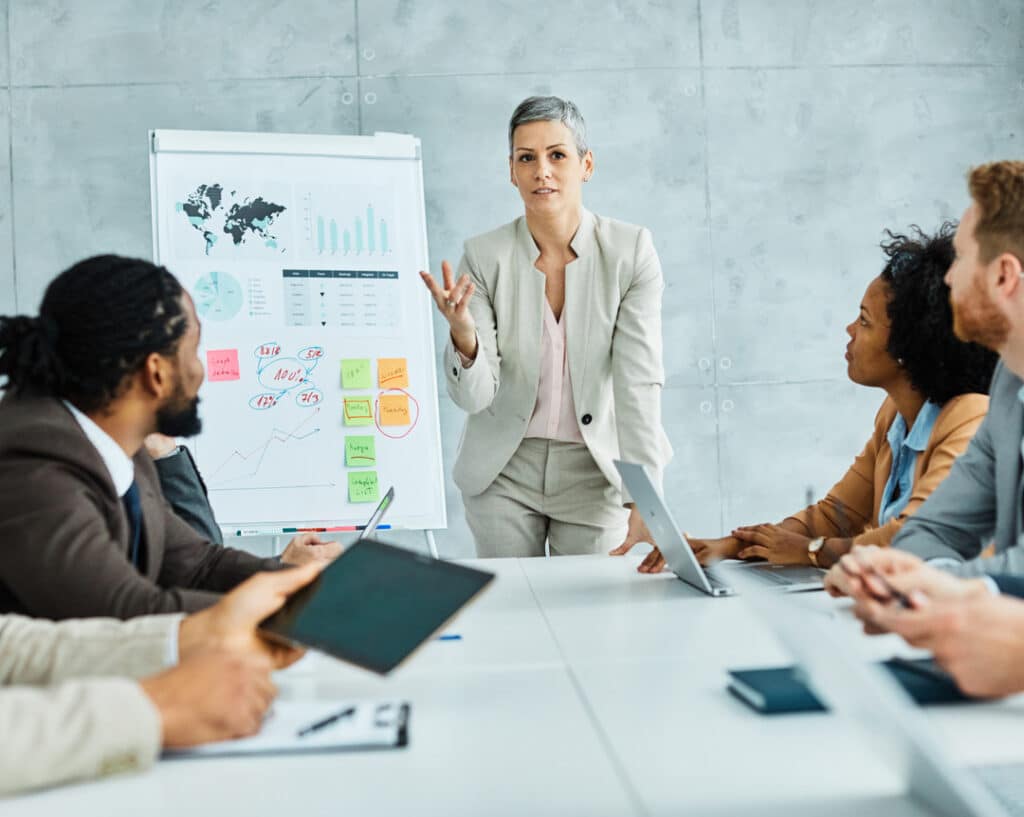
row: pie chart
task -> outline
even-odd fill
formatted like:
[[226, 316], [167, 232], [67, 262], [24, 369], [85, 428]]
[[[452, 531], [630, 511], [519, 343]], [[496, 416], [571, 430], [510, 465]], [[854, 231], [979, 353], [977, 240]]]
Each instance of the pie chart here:
[[201, 319], [216, 321], [228, 321], [235, 317], [243, 306], [243, 292], [240, 284], [234, 276], [224, 272], [211, 271], [200, 276], [194, 288], [194, 294], [197, 313]]

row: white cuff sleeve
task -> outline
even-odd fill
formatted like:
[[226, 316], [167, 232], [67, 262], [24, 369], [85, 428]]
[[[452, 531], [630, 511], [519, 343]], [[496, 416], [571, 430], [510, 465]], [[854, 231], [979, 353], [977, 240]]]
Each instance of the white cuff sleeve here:
[[165, 657], [165, 667], [170, 668], [176, 666], [179, 662], [180, 658], [179, 653], [179, 636], [181, 623], [185, 617], [179, 619], [177, 626], [170, 627], [168, 633]]

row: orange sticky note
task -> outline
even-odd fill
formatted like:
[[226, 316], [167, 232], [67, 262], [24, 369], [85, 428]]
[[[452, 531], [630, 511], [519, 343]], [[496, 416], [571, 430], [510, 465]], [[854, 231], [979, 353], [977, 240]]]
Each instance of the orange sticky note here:
[[398, 395], [380, 395], [379, 402], [380, 426], [402, 426], [410, 424], [409, 398], [406, 394]]
[[206, 379], [211, 382], [235, 381], [240, 379], [240, 371], [238, 353], [237, 349], [228, 349], [226, 350], [213, 350], [207, 351], [207, 366]]
[[381, 389], [398, 388], [409, 388], [409, 383], [407, 362], [406, 358], [383, 358], [378, 360], [378, 384]]

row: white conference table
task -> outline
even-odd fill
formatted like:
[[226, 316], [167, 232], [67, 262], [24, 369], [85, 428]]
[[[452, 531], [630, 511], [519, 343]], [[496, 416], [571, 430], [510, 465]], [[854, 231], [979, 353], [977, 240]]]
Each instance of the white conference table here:
[[[827, 713], [760, 717], [726, 693], [726, 668], [788, 664], [785, 653], [738, 598], [708, 598], [666, 573], [654, 577], [635, 573], [640, 554], [616, 559], [604, 556], [474, 562], [498, 575], [490, 588], [448, 628], [462, 640], [431, 642], [385, 680], [317, 654], [278, 676], [283, 696], [291, 698], [403, 697], [411, 701], [410, 746], [398, 751], [162, 761], [153, 771], [57, 789], [3, 802], [0, 811], [6, 817], [145, 815], [175, 817], [366, 815], [510, 815], [821, 815], [922, 815], [927, 813], [901, 795], [900, 784], [853, 725]], [[1024, 762], [1024, 697], [1002, 702], [926, 709], [927, 715], [955, 758], [961, 763]], [[819, 593], [803, 597], [840, 626], [857, 627], [841, 603]], [[880, 658], [905, 650], [894, 637], [863, 639]]]

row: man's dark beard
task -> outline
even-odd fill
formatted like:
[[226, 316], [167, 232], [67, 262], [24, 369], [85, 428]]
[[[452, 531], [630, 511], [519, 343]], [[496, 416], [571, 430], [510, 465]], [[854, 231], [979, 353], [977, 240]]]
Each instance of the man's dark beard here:
[[156, 414], [157, 432], [164, 435], [174, 437], [191, 437], [201, 433], [202, 423], [198, 413], [199, 398], [197, 397], [192, 400], [183, 404], [178, 402], [161, 407]]

